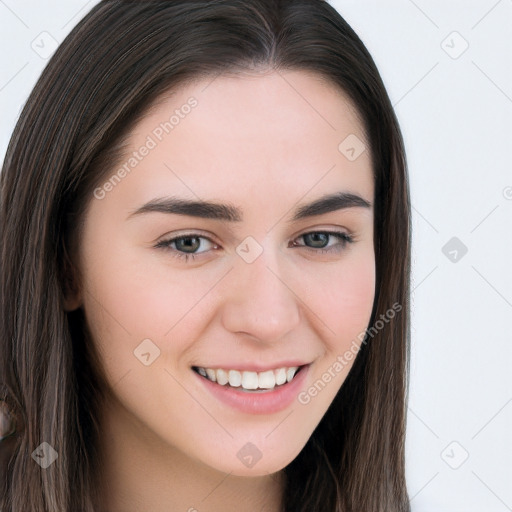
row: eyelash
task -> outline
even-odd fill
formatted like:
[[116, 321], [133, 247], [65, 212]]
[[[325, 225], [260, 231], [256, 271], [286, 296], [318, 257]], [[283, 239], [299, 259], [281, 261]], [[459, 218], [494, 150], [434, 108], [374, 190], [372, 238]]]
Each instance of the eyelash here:
[[[336, 237], [341, 243], [341, 247], [334, 246], [328, 249], [319, 248], [317, 249], [303, 245], [296, 245], [293, 247], [303, 247], [315, 253], [323, 254], [340, 252], [345, 249], [346, 245], [354, 242], [353, 237], [345, 232], [339, 231], [312, 231], [300, 235], [296, 240], [312, 234], [321, 234]], [[217, 246], [209, 237], [191, 233], [158, 242], [155, 246], [155, 248], [171, 251], [173, 257], [180, 259], [184, 259], [186, 263], [190, 259], [194, 260], [199, 254], [181, 252], [170, 247], [171, 244], [183, 239], [196, 238], [205, 239]]]

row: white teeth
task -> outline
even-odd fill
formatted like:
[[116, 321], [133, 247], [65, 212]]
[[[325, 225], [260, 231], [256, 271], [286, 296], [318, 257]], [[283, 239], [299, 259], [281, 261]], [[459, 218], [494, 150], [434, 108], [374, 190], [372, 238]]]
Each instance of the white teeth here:
[[299, 367], [285, 367], [261, 372], [215, 369], [197, 367], [198, 373], [212, 381], [222, 385], [228, 384], [232, 387], [240, 387], [246, 390], [253, 390], [262, 389], [271, 390], [276, 386], [280, 386], [292, 380], [297, 372]]
[[285, 368], [281, 368], [277, 370], [275, 370], [275, 384], [277, 385], [281, 385], [287, 382], [287, 377], [286, 370]]
[[217, 383], [221, 385], [226, 385], [228, 382], [229, 381], [227, 372], [221, 369], [217, 369], [219, 370], [216, 370], [216, 375]]
[[258, 388], [259, 381], [257, 372], [244, 371], [242, 374], [242, 387], [246, 389], [254, 390]]
[[235, 387], [240, 387], [242, 382], [242, 378], [240, 372], [236, 370], [229, 370], [228, 376], [229, 378], [229, 382], [230, 386]]
[[265, 389], [271, 389], [275, 387], [275, 377], [273, 369], [268, 371], [262, 372], [258, 374], [259, 383], [259, 387]]
[[290, 382], [293, 378], [298, 369], [298, 367], [290, 367], [292, 368], [288, 368], [286, 374], [287, 378], [287, 382]]

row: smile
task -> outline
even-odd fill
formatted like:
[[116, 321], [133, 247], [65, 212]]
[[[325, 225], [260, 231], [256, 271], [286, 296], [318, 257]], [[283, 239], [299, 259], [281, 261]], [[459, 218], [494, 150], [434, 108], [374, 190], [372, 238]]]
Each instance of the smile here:
[[292, 381], [302, 367], [293, 366], [295, 367], [283, 367], [261, 372], [235, 370], [233, 369], [215, 369], [199, 367], [191, 368], [197, 373], [210, 381], [226, 387], [237, 388], [241, 391], [257, 393], [262, 392], [268, 392], [280, 387]]
[[[197, 379], [201, 386], [198, 390], [202, 390], [219, 402], [242, 413], [257, 414], [271, 414], [279, 412], [291, 406], [305, 385], [312, 363], [303, 364], [296, 361], [288, 361], [295, 366], [287, 366], [283, 360], [277, 368], [259, 368], [249, 363], [237, 365], [231, 364], [238, 369], [228, 368], [209, 368], [198, 366], [192, 366], [193, 374]], [[254, 371], [259, 369], [264, 371]]]

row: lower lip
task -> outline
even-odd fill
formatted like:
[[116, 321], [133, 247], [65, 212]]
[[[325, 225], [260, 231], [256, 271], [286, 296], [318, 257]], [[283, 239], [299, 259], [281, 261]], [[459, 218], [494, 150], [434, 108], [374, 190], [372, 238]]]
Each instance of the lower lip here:
[[298, 395], [306, 377], [310, 364], [301, 368], [301, 369], [291, 381], [278, 387], [271, 391], [255, 393], [241, 391], [240, 388], [234, 388], [227, 385], [223, 386], [209, 380], [193, 371], [197, 377], [215, 397], [225, 404], [245, 413], [256, 414], [269, 414], [278, 412], [283, 410], [291, 404]]

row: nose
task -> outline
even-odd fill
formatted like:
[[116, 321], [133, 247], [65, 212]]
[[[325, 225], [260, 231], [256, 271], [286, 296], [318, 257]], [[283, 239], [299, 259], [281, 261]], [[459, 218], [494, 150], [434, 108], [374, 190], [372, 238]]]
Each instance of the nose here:
[[235, 262], [235, 267], [224, 284], [222, 292], [223, 301], [222, 314], [222, 323], [224, 328], [233, 333], [243, 333], [261, 342], [272, 343], [284, 338], [287, 334], [298, 326], [300, 321], [300, 301], [293, 291], [293, 283], [280, 271], [275, 258], [269, 256], [270, 250], [265, 250], [254, 262], [248, 263], [240, 259]]

